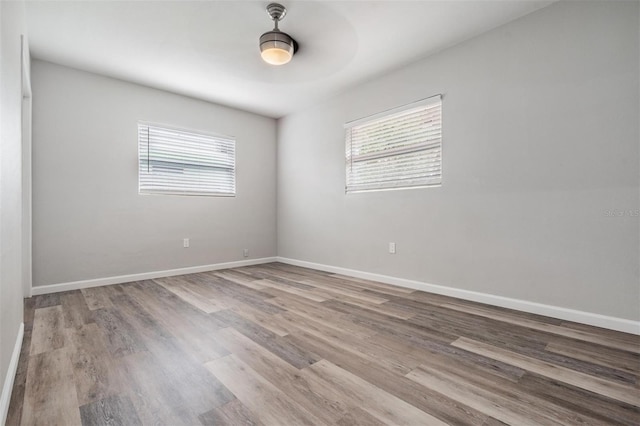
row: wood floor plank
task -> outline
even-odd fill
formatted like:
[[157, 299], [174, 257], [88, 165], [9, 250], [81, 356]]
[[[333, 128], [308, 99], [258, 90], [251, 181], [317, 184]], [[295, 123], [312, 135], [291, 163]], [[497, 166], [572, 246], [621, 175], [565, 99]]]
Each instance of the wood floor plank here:
[[64, 328], [64, 317], [62, 307], [58, 305], [47, 307], [35, 309], [33, 329], [31, 339], [31, 345], [30, 354], [33, 355], [58, 349], [66, 345], [66, 334]]
[[291, 297], [285, 294], [279, 294], [277, 298], [269, 299], [269, 302], [287, 311], [294, 313], [299, 316], [313, 320], [338, 331], [344, 331], [359, 336], [369, 336], [377, 333], [373, 329], [359, 325], [347, 319], [347, 315], [330, 310], [324, 309], [320, 305], [308, 303], [299, 298]]
[[154, 282], [155, 282], [182, 299], [186, 302], [192, 305], [206, 313], [216, 312], [226, 308], [212, 302], [204, 298], [199, 294], [193, 291], [187, 285], [181, 285], [180, 280], [174, 277], [155, 279]]
[[[223, 301], [230, 300], [230, 304], [233, 305], [234, 301], [246, 304], [267, 314], [277, 314], [282, 310], [273, 305], [268, 303], [268, 299], [272, 298], [273, 296], [267, 292], [268, 288], [259, 291], [243, 287], [232, 282], [217, 282], [216, 284], [215, 290], [220, 293], [219, 299]], [[226, 287], [227, 283], [233, 284], [231, 287]]]
[[238, 331], [262, 346], [293, 366], [300, 369], [317, 362], [320, 358], [316, 355], [299, 347], [282, 337], [254, 323], [243, 318], [234, 312], [230, 311], [224, 311], [213, 314], [220, 317], [227, 322]]
[[204, 275], [197, 274], [190, 277], [192, 281], [203, 284], [224, 294], [243, 301], [247, 303], [254, 302], [258, 306], [260, 301], [271, 296], [259, 289], [253, 289], [235, 282], [224, 279], [212, 274]]
[[344, 303], [362, 308], [383, 314], [392, 317], [405, 320], [411, 318], [416, 315], [415, 312], [410, 312], [409, 310], [400, 308], [400, 307], [388, 304], [388, 302], [384, 302], [379, 304], [367, 302], [347, 296], [341, 296], [340, 301]]
[[380, 364], [372, 363], [355, 353], [344, 349], [341, 345], [337, 346], [326, 340], [320, 339], [315, 336], [303, 333], [289, 336], [286, 338], [295, 341], [300, 345], [308, 348], [334, 364], [362, 378], [373, 385], [450, 424], [463, 425], [482, 425], [486, 420], [487, 416], [451, 398], [426, 388], [385, 368]]
[[29, 331], [33, 330], [33, 319], [36, 313], [36, 297], [31, 297], [24, 300], [24, 307], [23, 311], [24, 315], [23, 319], [24, 321], [24, 331]]
[[204, 413], [199, 416], [200, 422], [205, 426], [236, 426], [240, 425], [247, 426], [263, 426], [263, 424], [258, 418], [258, 417], [245, 407], [238, 399], [235, 399], [222, 406]]
[[482, 389], [466, 383], [452, 380], [450, 376], [446, 375], [435, 369], [417, 369], [407, 374], [408, 378], [432, 390], [446, 395], [507, 424], [515, 425], [538, 424], [561, 425], [562, 423], [553, 419], [538, 415], [536, 408], [489, 392], [482, 392]]
[[204, 299], [211, 301], [215, 299], [225, 298], [215, 286], [211, 285], [211, 283], [217, 280], [225, 280], [222, 277], [208, 273], [204, 273], [200, 274], [188, 274], [188, 275], [172, 277], [174, 280], [178, 280], [179, 284]]
[[400, 320], [396, 318], [377, 312], [346, 304], [336, 300], [330, 300], [322, 303], [323, 307], [326, 307], [338, 312], [346, 314], [348, 319], [356, 324], [377, 332], [378, 333], [386, 333], [392, 336], [403, 336], [408, 339], [416, 338], [420, 338], [431, 341], [437, 341], [449, 343], [455, 340], [458, 336], [419, 324]]
[[640, 337], [556, 319], [281, 263], [273, 263], [63, 292], [24, 300], [24, 338], [7, 417], [8, 425], [64, 424], [225, 425], [271, 425], [328, 424], [336, 425], [435, 424], [487, 426], [543, 424], [640, 425]]
[[[309, 277], [303, 271], [302, 273], [290, 270], [286, 268], [279, 268], [277, 263], [270, 263], [268, 264], [253, 265], [247, 270], [256, 271], [275, 277], [279, 278], [283, 278], [290, 281], [294, 281], [299, 282]], [[286, 266], [283, 263], [278, 265]]]
[[327, 399], [310, 390], [312, 386], [307, 382], [307, 378], [301, 375], [299, 370], [284, 361], [237, 331], [230, 328], [218, 332], [227, 348], [236, 356], [274, 386], [287, 395], [295, 402], [324, 422], [331, 424], [344, 417], [351, 407], [347, 406], [337, 398]]
[[141, 352], [122, 358], [132, 383], [128, 394], [136, 407], [142, 407], [139, 412], [143, 423], [164, 424], [198, 424], [197, 416], [225, 404], [234, 399], [234, 395], [199, 363], [192, 362], [178, 346], [173, 345], [171, 339], [152, 347], [153, 352]]
[[459, 310], [483, 317], [490, 318], [531, 329], [593, 343], [603, 345], [638, 354], [640, 351], [640, 335], [635, 339], [624, 338], [620, 339], [613, 337], [605, 336], [589, 331], [574, 330], [566, 327], [543, 323], [536, 321], [519, 318], [492, 311], [488, 309], [467, 307], [463, 308], [448, 304], [442, 306], [448, 309]]
[[359, 407], [354, 408], [349, 410], [336, 424], [338, 426], [383, 426], [386, 424]]
[[[302, 374], [309, 379], [309, 383], [326, 382], [331, 388], [334, 398], [336, 393], [344, 400], [349, 401], [353, 405], [361, 408], [373, 416], [386, 423], [400, 425], [415, 425], [419, 424], [430, 425], [446, 425], [446, 423], [392, 395], [349, 372], [325, 360], [322, 360], [304, 370]], [[321, 393], [326, 391], [327, 387], [317, 387], [313, 386], [312, 390]]]
[[525, 370], [510, 365], [503, 362], [455, 347], [449, 344], [421, 339], [400, 339], [395, 336], [391, 336], [387, 334], [379, 334], [371, 337], [368, 339], [377, 344], [389, 346], [396, 348], [406, 348], [405, 351], [412, 354], [415, 358], [426, 362], [434, 357], [445, 357], [453, 364], [462, 368], [466, 367], [470, 367], [511, 381], [516, 382], [525, 374]]
[[260, 290], [264, 289], [264, 286], [260, 285], [257, 280], [251, 279], [246, 277], [246, 275], [240, 274], [231, 269], [219, 271], [211, 272], [207, 273], [217, 278], [221, 278], [252, 289], [256, 290]]
[[375, 304], [380, 304], [388, 301], [389, 299], [366, 294], [366, 293], [355, 290], [350, 290], [345, 288], [339, 284], [336, 284], [325, 278], [326, 279], [311, 281], [304, 281], [305, 284], [313, 284], [315, 288], [314, 292], [320, 295], [325, 295], [332, 299], [338, 296], [348, 296], [354, 299]]
[[253, 412], [260, 413], [261, 421], [266, 425], [318, 425], [326, 424], [310, 413], [261, 376], [233, 354], [204, 364], [226, 387], [228, 387], [241, 402]]
[[146, 425], [191, 425], [198, 424], [197, 413], [190, 412], [182, 395], [173, 389], [173, 378], [167, 374], [161, 363], [149, 352], [139, 352], [122, 358], [124, 370], [131, 382], [127, 395], [133, 403], [141, 422]]
[[70, 358], [69, 348], [65, 347], [31, 356], [26, 381], [25, 398], [21, 422], [24, 425], [37, 425], [41, 424], [66, 426], [77, 425], [81, 424], [80, 414]]
[[405, 297], [415, 292], [416, 290], [404, 287], [395, 286], [354, 277], [347, 276], [338, 274], [332, 274], [331, 277], [340, 280], [349, 282], [363, 289], [372, 289], [379, 292], [384, 293], [391, 295], [400, 295]]
[[[125, 293], [110, 297], [113, 303], [119, 307], [125, 320], [136, 330], [150, 354], [149, 360], [164, 372], [160, 375], [172, 383], [173, 391], [181, 396], [187, 408], [196, 413], [202, 413], [227, 402], [233, 398], [229, 391], [202, 367], [202, 360], [216, 359], [229, 353], [215, 339], [213, 331], [201, 337], [209, 342], [215, 349], [214, 355], [210, 353], [203, 357], [197, 356], [202, 354], [191, 345], [191, 340], [185, 346], [183, 336], [176, 337], [170, 333], [151, 315], [139, 304]], [[194, 350], [198, 354], [194, 356]]]
[[64, 324], [66, 328], [82, 328], [85, 324], [94, 323], [94, 320], [91, 312], [86, 304], [85, 299], [80, 292], [68, 292], [61, 295], [60, 299], [64, 317]]
[[526, 356], [511, 352], [486, 344], [462, 337], [453, 343], [454, 346], [502, 361], [534, 373], [560, 381], [633, 405], [640, 406], [640, 389], [623, 385], [562, 367]]
[[[201, 362], [209, 361], [229, 354], [215, 339], [212, 332], [226, 325], [214, 319], [202, 313], [197, 314], [207, 321], [199, 321], [191, 316], [192, 312], [183, 312], [172, 307], [170, 303], [166, 303], [134, 286], [126, 286], [125, 291], [126, 295], [130, 297], [132, 301], [118, 300], [123, 308], [129, 307], [127, 315], [134, 324], [138, 324], [141, 333], [146, 334], [151, 338], [160, 339], [175, 338], [181, 345], [189, 356]], [[137, 321], [131, 319], [132, 315], [135, 319], [135, 311], [141, 319]]]
[[[563, 320], [558, 320], [559, 324], [558, 325], [566, 328], [585, 332], [591, 334], [596, 334], [607, 337], [611, 339], [628, 343], [632, 345], [638, 345], [640, 342], [640, 328], [635, 329], [636, 333], [625, 333], [625, 332], [597, 327], [586, 324]], [[540, 321], [544, 323], [548, 321]]]
[[366, 338], [339, 331], [323, 326], [322, 324], [306, 318], [298, 316], [292, 313], [282, 313], [282, 318], [290, 324], [290, 330], [296, 330], [292, 334], [297, 334], [304, 332], [332, 343], [338, 346], [342, 345], [344, 349], [363, 358], [381, 365], [401, 375], [405, 374], [415, 367], [420, 364], [420, 360], [412, 356], [412, 353], [404, 353], [395, 349], [369, 342]]
[[137, 352], [146, 351], [147, 349], [139, 335], [129, 322], [124, 319], [120, 311], [115, 308], [102, 308], [94, 310], [94, 318], [96, 323], [100, 328], [106, 339], [106, 346], [111, 355], [117, 357], [129, 355]]
[[141, 305], [148, 309], [152, 308], [159, 311], [154, 316], [159, 319], [164, 317], [172, 319], [171, 321], [180, 319], [191, 325], [194, 332], [206, 333], [211, 330], [215, 330], [228, 326], [211, 314], [207, 314], [186, 302], [153, 281], [150, 280], [137, 282], [125, 288], [125, 292], [127, 292]]
[[103, 287], [94, 287], [80, 290], [82, 294], [85, 299], [86, 303], [90, 310], [105, 309], [112, 308], [113, 306], [109, 298], [108, 294]]
[[607, 367], [615, 366], [616, 369], [638, 376], [640, 376], [640, 355], [634, 354], [624, 351], [590, 343], [591, 342], [576, 341], [572, 339], [554, 339], [546, 345], [545, 350], [563, 356], [601, 365]]
[[498, 321], [482, 317], [477, 317], [461, 312], [451, 311], [438, 306], [433, 307], [408, 319], [407, 322], [430, 330], [445, 332], [452, 335], [463, 336], [507, 347], [520, 347], [543, 351], [546, 345], [548, 336], [532, 329], [524, 334], [519, 326], [508, 326]]
[[[442, 356], [429, 357], [428, 363], [420, 366], [414, 372], [420, 370], [420, 374], [427, 374], [432, 377], [439, 375], [450, 383], [456, 383], [470, 390], [474, 391], [477, 396], [487, 401], [493, 401], [505, 410], [510, 410], [515, 413], [524, 413], [532, 419], [542, 423], [557, 421], [563, 424], [593, 424], [596, 420], [583, 413], [567, 409], [563, 405], [550, 404], [536, 395], [528, 392], [523, 392], [519, 383], [501, 378], [489, 373], [470, 366], [451, 365], [450, 360]], [[495, 412], [485, 412], [491, 416], [504, 421], [504, 419], [496, 416]], [[534, 406], [535, 412], [527, 412]]]
[[105, 355], [108, 351], [101, 329], [95, 324], [88, 324], [69, 332], [70, 348], [69, 352], [79, 405], [85, 405], [124, 392], [128, 384], [126, 378], [122, 376], [117, 360]]
[[81, 419], [83, 426], [111, 426], [118, 425], [137, 426], [142, 424], [130, 399], [126, 396], [115, 395], [81, 406], [80, 410]]
[[[141, 336], [147, 349], [164, 364], [173, 365], [179, 359], [179, 365], [175, 365], [170, 369], [175, 373], [180, 372], [181, 381], [186, 381], [190, 374], [194, 374], [194, 369], [198, 370], [201, 363], [227, 355], [228, 351], [216, 340], [213, 330], [207, 333], [193, 333], [189, 324], [177, 322], [175, 318], [156, 318], [126, 293], [110, 297], [114, 304], [118, 306], [125, 319]], [[220, 392], [221, 399], [227, 396], [218, 382], [210, 381], [207, 385], [211, 386], [210, 391]], [[189, 383], [189, 389], [193, 388], [195, 384]], [[171, 324], [167, 328], [164, 324]]]
[[594, 423], [636, 426], [640, 423], [640, 407], [624, 403], [545, 377], [529, 373], [524, 375], [518, 383], [522, 392], [533, 395], [546, 400], [555, 405], [561, 406], [578, 413], [582, 413], [594, 419]]
[[56, 306], [61, 304], [60, 297], [60, 293], [50, 293], [52, 294], [47, 294], [34, 296], [35, 308], [36, 309], [44, 308], [49, 307]]
[[417, 324], [433, 330], [440, 330], [476, 341], [480, 341], [514, 352], [544, 361], [549, 363], [579, 371], [594, 376], [628, 385], [636, 383], [637, 376], [619, 370], [569, 357], [556, 355], [546, 350], [547, 335], [534, 330], [525, 329], [517, 325], [506, 326], [502, 323], [491, 319], [480, 318], [476, 319], [467, 314], [453, 315], [443, 311], [442, 307], [436, 307], [426, 314], [420, 314], [410, 319], [406, 322]]
[[240, 315], [249, 321], [259, 325], [268, 330], [280, 336], [286, 336], [289, 332], [284, 322], [279, 314], [272, 315], [267, 314], [241, 302], [238, 302], [233, 304], [234, 305], [230, 310]]
[[165, 340], [174, 337], [164, 326], [162, 319], [154, 316], [128, 294], [124, 291], [109, 298], [117, 308], [122, 317], [141, 337], [145, 338], [145, 342], [152, 340]]
[[329, 295], [322, 295], [312, 292], [314, 291], [303, 290], [295, 287], [289, 286], [267, 279], [256, 281], [265, 287], [275, 288], [288, 293], [308, 299], [315, 302], [322, 302], [331, 298], [333, 298]]
[[[265, 279], [281, 284], [303, 290], [312, 290], [316, 287], [312, 285], [306, 284], [303, 281], [307, 278], [296, 274], [285, 272], [274, 274], [271, 269], [262, 265], [255, 265], [251, 267], [251, 271], [256, 271]], [[255, 282], [262, 281], [259, 280]]]

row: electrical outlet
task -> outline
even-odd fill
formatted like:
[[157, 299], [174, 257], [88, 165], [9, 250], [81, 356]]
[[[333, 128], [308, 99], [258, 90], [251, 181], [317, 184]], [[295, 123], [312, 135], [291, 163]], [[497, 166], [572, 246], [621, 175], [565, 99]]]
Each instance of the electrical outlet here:
[[190, 242], [189, 238], [184, 238], [183, 241], [183, 247], [185, 248], [189, 248], [190, 246]]
[[246, 247], [243, 251], [243, 255], [245, 258], [249, 256], [249, 249], [247, 248]]
[[396, 252], [396, 243], [394, 242], [389, 242], [389, 253], [391, 254], [395, 254]]

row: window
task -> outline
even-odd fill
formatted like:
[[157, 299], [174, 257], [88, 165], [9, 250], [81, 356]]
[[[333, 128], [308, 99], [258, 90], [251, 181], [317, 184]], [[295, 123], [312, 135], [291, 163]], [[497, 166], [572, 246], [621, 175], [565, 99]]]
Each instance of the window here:
[[355, 121], [346, 124], [346, 193], [352, 192], [436, 185], [441, 183], [442, 175], [442, 165], [441, 148], [442, 142], [441, 119], [441, 94], [421, 101]]
[[235, 140], [230, 138], [165, 127], [144, 123], [138, 123], [139, 165], [139, 193], [144, 194], [207, 195], [228, 196], [235, 196]]

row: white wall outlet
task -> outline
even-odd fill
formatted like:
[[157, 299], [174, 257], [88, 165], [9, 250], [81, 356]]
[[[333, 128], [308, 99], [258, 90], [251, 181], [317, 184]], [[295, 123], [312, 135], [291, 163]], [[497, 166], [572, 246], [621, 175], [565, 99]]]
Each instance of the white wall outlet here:
[[388, 247], [389, 253], [394, 254], [396, 253], [396, 243], [394, 242], [389, 242], [389, 249]]
[[190, 242], [189, 238], [184, 238], [183, 241], [183, 247], [185, 248], [189, 248], [190, 246]]
[[246, 248], [244, 249], [243, 250], [243, 255], [245, 258], [249, 256], [249, 250], [250, 249]]

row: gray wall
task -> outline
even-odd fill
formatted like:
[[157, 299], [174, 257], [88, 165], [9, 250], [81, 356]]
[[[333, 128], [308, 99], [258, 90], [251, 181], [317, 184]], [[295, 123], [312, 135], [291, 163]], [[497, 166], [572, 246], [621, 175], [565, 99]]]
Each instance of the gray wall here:
[[[276, 255], [276, 152], [276, 124], [272, 119], [40, 61], [33, 61], [32, 67], [33, 109], [33, 276], [34, 286], [243, 260], [242, 248], [250, 248], [250, 259]], [[137, 177], [137, 120], [143, 120], [234, 136], [237, 144], [237, 194], [236, 198], [151, 195], [139, 195]], [[190, 249], [181, 247], [185, 236], [191, 239]]]
[[[634, 320], [640, 320], [639, 249], [639, 219], [626, 211], [639, 209], [639, 11], [637, 2], [565, 2], [555, 4], [459, 45], [363, 85], [314, 108], [285, 117], [278, 122], [278, 254], [284, 257], [348, 268]], [[443, 182], [442, 187], [344, 195], [344, 122], [352, 120], [436, 94], [443, 93]], [[387, 254], [387, 244], [397, 242], [397, 255]], [[622, 217], [608, 217], [608, 211], [615, 209]]]
[[[22, 208], [21, 129], [21, 103], [22, 95], [21, 72], [21, 35], [24, 31], [24, 6], [22, 2], [0, 2], [0, 124], [0, 346], [0, 388], [5, 380], [23, 314], [21, 271], [22, 266], [21, 247], [22, 240], [21, 223]], [[0, 415], [0, 424], [4, 423], [2, 411]]]

